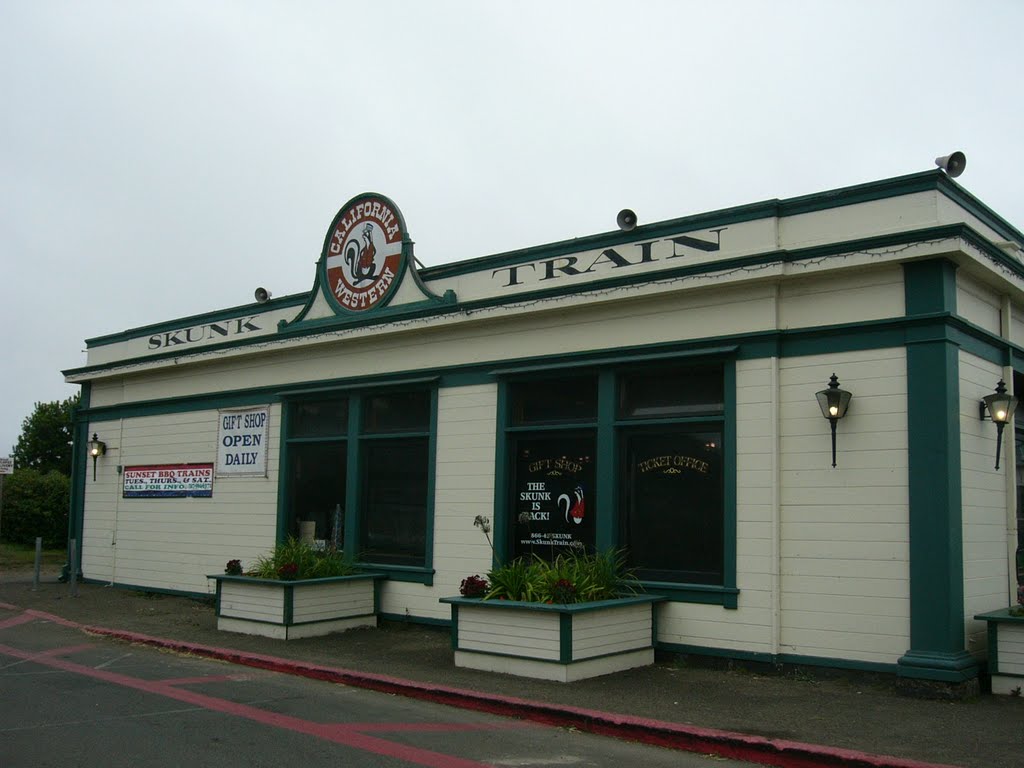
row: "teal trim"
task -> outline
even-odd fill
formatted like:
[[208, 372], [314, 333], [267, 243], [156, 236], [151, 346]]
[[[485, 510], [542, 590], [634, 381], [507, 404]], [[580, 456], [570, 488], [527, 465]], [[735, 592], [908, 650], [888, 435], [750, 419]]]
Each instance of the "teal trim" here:
[[229, 582], [258, 584], [270, 586], [282, 586], [288, 588], [301, 586], [355, 581], [376, 580], [386, 579], [387, 575], [378, 571], [357, 573], [341, 576], [335, 576], [305, 579], [297, 579], [289, 581], [241, 575], [215, 574], [207, 575], [207, 579], [213, 579], [219, 584], [223, 582]]
[[222, 585], [219, 580], [214, 583], [216, 584], [215, 591], [215, 616], [220, 618], [221, 614], [221, 605]]
[[736, 451], [737, 447], [737, 432], [736, 373], [734, 360], [729, 360], [723, 365], [724, 389], [724, 412], [725, 417], [723, 441], [724, 484], [723, 491], [723, 581], [722, 585], [723, 607], [730, 609], [737, 609], [737, 540], [738, 536], [736, 479], [737, 473]]
[[494, 377], [529, 375], [562, 371], [571, 371], [575, 369], [598, 368], [626, 363], [635, 364], [650, 362], [684, 359], [692, 357], [714, 357], [737, 354], [738, 345], [714, 347], [702, 347], [691, 350], [671, 350], [647, 353], [629, 354], [618, 354], [611, 356], [589, 356], [582, 359], [565, 361], [566, 356], [558, 356], [557, 361], [538, 365], [516, 366], [491, 371]]
[[81, 578], [80, 582], [86, 584], [91, 584], [138, 592], [189, 598], [204, 601], [211, 599], [214, 595], [208, 593], [159, 588], [152, 587], [127, 583], [112, 583], [105, 579]]
[[[938, 338], [908, 338], [906, 349], [907, 362], [908, 454], [910, 577], [910, 648], [898, 663], [900, 676], [955, 682], [977, 676], [977, 663], [964, 649], [962, 506], [959, 407], [959, 347], [942, 335]], [[908, 311], [952, 312], [956, 296], [949, 289], [955, 273], [945, 259], [905, 265], [905, 288]], [[947, 331], [947, 323], [937, 329]]]
[[505, 434], [510, 422], [510, 398], [508, 385], [502, 382], [498, 387], [497, 397], [496, 440], [494, 469], [495, 473], [492, 529], [490, 535], [494, 553], [494, 567], [507, 562], [513, 550], [511, 540], [512, 531], [511, 514], [507, 506], [511, 491], [513, 454], [510, 450]]
[[217, 323], [257, 314], [261, 314], [293, 306], [300, 306], [306, 302], [308, 294], [294, 294], [267, 301], [263, 303], [253, 303], [176, 319], [126, 330], [121, 332], [85, 339], [87, 348], [103, 346], [128, 341], [142, 337], [212, 323]]
[[283, 543], [288, 538], [289, 522], [288, 518], [291, 508], [290, 500], [291, 490], [290, 484], [291, 470], [291, 459], [289, 443], [287, 436], [290, 430], [291, 418], [291, 409], [283, 406], [280, 410], [281, 414], [281, 427], [279, 441], [279, 456], [277, 470], [277, 518], [276, 539], [277, 543]]
[[569, 613], [559, 613], [559, 662], [567, 664], [573, 662], [573, 615]]
[[[360, 569], [369, 569], [376, 573], [386, 576], [389, 581], [421, 584], [429, 586], [433, 585], [435, 570], [431, 567], [405, 566], [373, 563], [372, 561], [359, 561], [356, 566]], [[432, 562], [432, 536], [428, 535], [427, 541], [428, 556], [426, 562]], [[433, 530], [432, 526], [427, 528], [428, 532]]]
[[597, 499], [595, 545], [598, 552], [607, 552], [619, 548], [618, 499], [619, 487], [615, 469], [618, 464], [619, 433], [615, 428], [618, 401], [617, 376], [614, 370], [602, 370], [598, 375], [598, 412], [596, 466]]
[[974, 619], [986, 622], [987, 630], [987, 648], [988, 652], [987, 667], [989, 673], [1006, 675], [1010, 673], [999, 670], [998, 641], [999, 624], [1018, 625], [1024, 626], [1024, 613], [1012, 614], [1010, 610], [1019, 610], [1019, 608], [1005, 608], [981, 614], [975, 615]]
[[828, 657], [806, 656], [791, 654], [776, 654], [683, 644], [661, 642], [654, 644], [657, 652], [710, 657], [775, 666], [786, 665], [816, 667], [891, 675], [897, 673], [897, 665], [878, 662], [869, 662]]
[[987, 647], [988, 653], [987, 666], [989, 674], [998, 673], [999, 669], [998, 646], [998, 622], [987, 622]]
[[451, 647], [453, 651], [459, 651], [459, 646], [458, 638], [459, 636], [459, 605], [453, 603], [451, 606]]
[[931, 260], [907, 262], [902, 265], [904, 274], [905, 311], [908, 316], [936, 313], [956, 313], [957, 282], [956, 277], [957, 265], [945, 259], [931, 259]]
[[[491, 307], [522, 304], [569, 295], [590, 293], [602, 290], [650, 282], [655, 283], [698, 275], [734, 271], [747, 271], [780, 263], [788, 263], [842, 256], [849, 252], [905, 245], [920, 241], [961, 238], [977, 248], [993, 262], [1019, 276], [1024, 277], [1024, 267], [966, 225], [954, 224], [891, 234], [789, 251], [778, 251], [662, 270], [655, 273], [644, 272], [576, 285], [557, 286], [455, 305], [443, 301], [399, 312], [390, 310], [364, 318], [325, 320], [331, 330], [353, 327], [367, 327], [400, 321], [415, 320], [456, 312], [471, 312]], [[66, 370], [63, 375], [70, 377], [109, 371], [116, 368], [170, 359], [186, 359], [193, 354], [199, 354], [323, 332], [328, 326], [307, 327], [305, 323], [302, 328], [279, 332], [276, 336], [264, 335], [205, 346], [192, 352], [175, 350], [168, 352], [117, 361], [113, 363]], [[321, 321], [311, 321], [310, 326]]]
[[377, 612], [378, 620], [403, 624], [418, 625], [426, 627], [449, 630], [453, 624], [450, 619], [440, 619], [429, 617], [420, 617], [404, 614], [382, 613]]
[[544, 613], [552, 613], [569, 614], [586, 613], [609, 608], [643, 604], [652, 604], [665, 601], [664, 596], [640, 594], [638, 595], [626, 595], [614, 599], [564, 604], [556, 604], [520, 601], [473, 598], [454, 596], [439, 598], [439, 602], [456, 606], [476, 606], [501, 610], [518, 609]]
[[[426, 580], [417, 582], [429, 585], [433, 585], [433, 549], [435, 525], [435, 502], [437, 465], [438, 399], [439, 395], [437, 385], [430, 388], [428, 451], [427, 487], [424, 551], [424, 569], [419, 571], [417, 575], [425, 576]], [[398, 569], [396, 576], [396, 581], [403, 575], [413, 575], [404, 569]]]
[[[370, 386], [364, 379], [345, 383], [326, 383], [314, 386], [301, 385], [297, 388], [291, 387], [277, 390], [275, 394], [283, 398], [303, 397], [317, 395], [324, 395], [329, 396], [346, 394], [354, 390], [365, 390]], [[389, 378], [375, 383], [375, 387], [397, 387], [421, 385], [436, 385], [439, 379], [439, 375], [408, 378]]]
[[283, 588], [283, 625], [290, 626], [294, 624], [294, 587], [293, 583], [287, 583]]
[[[72, 416], [73, 422], [72, 447], [72, 469], [70, 481], [68, 530], [68, 546], [69, 560], [62, 570], [62, 578], [69, 578], [73, 567], [77, 577], [81, 578], [82, 546], [84, 527], [84, 515], [86, 488], [88, 473], [88, 458], [89, 424], [87, 416], [91, 395], [91, 383], [86, 382], [81, 385], [79, 404]], [[76, 563], [70, 563], [70, 542], [73, 538], [76, 542]]]
[[[644, 591], [650, 594], [660, 595], [671, 601], [713, 605], [719, 605], [729, 609], [736, 609], [738, 605], [738, 597], [740, 590], [734, 586], [726, 586], [649, 581], [643, 580], [640, 584]], [[732, 543], [733, 557], [735, 557], [735, 539]], [[732, 578], [727, 580], [735, 581], [735, 573]]]

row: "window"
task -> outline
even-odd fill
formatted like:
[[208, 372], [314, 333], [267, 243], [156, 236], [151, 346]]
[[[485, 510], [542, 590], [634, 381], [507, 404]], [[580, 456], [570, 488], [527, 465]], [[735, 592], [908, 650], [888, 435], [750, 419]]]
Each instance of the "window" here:
[[594, 372], [517, 380], [507, 382], [506, 451], [508, 457], [505, 553], [515, 556], [532, 553], [547, 557], [572, 548], [598, 549], [621, 548], [641, 580], [693, 593], [683, 598], [729, 605], [728, 593], [734, 593], [735, 522], [726, 480], [730, 429], [726, 419], [728, 364], [649, 363], [637, 366], [604, 366]]
[[334, 542], [365, 563], [423, 569], [429, 565], [432, 474], [431, 466], [434, 401], [433, 389], [420, 388], [348, 393], [327, 398], [296, 398], [288, 404], [285, 472], [288, 505], [283, 522], [286, 534], [299, 536], [302, 522], [313, 521], [314, 539], [325, 544]]

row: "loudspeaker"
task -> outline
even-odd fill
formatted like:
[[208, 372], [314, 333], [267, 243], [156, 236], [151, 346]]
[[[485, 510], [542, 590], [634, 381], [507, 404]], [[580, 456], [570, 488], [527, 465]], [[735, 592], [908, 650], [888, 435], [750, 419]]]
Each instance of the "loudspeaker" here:
[[616, 221], [618, 227], [623, 231], [632, 231], [637, 225], [637, 216], [631, 209], [623, 209], [618, 213]]
[[964, 152], [956, 151], [949, 155], [935, 158], [935, 163], [940, 168], [951, 178], [955, 178], [961, 175], [966, 167], [966, 158]]
[[255, 299], [259, 304], [266, 303], [273, 295], [263, 287], [258, 287], [254, 293]]

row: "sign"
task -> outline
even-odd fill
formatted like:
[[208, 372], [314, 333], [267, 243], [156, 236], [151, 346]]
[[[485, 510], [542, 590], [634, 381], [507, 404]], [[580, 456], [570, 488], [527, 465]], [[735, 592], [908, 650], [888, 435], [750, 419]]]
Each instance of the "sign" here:
[[0, 475], [12, 474], [14, 470], [13, 461], [12, 457], [0, 457]]
[[269, 434], [269, 406], [262, 406], [257, 408], [219, 411], [218, 416], [219, 425], [216, 470], [216, 476], [253, 477], [265, 477], [267, 473], [268, 455], [267, 447]]
[[212, 497], [213, 463], [194, 463], [192, 464], [181, 464], [125, 466], [123, 476], [123, 498], [146, 497]]
[[331, 298], [336, 307], [344, 311], [363, 312], [384, 304], [396, 287], [404, 267], [403, 246], [405, 231], [404, 222], [395, 204], [383, 196], [368, 194], [354, 198], [339, 211], [333, 222], [326, 238], [322, 256], [326, 292]]
[[575, 551], [594, 551], [596, 539], [594, 492], [595, 485], [594, 438], [564, 437], [521, 440], [517, 447], [514, 508], [515, 516], [513, 546], [515, 556], [536, 555], [548, 559]]

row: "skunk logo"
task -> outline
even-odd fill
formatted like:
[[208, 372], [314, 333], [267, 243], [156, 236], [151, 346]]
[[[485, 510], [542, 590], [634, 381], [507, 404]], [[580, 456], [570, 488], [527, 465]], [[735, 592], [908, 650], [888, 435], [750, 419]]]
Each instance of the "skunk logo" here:
[[578, 525], [581, 524], [585, 516], [585, 509], [584, 492], [581, 485], [577, 485], [573, 492], [572, 496], [563, 493], [558, 498], [558, 505], [560, 509], [564, 506], [563, 512], [566, 522], [571, 521]]
[[361, 234], [365, 243], [361, 244], [354, 238], [347, 243], [344, 254], [344, 259], [351, 271], [353, 278], [353, 285], [357, 285], [365, 280], [372, 280], [376, 274], [376, 267], [375, 263], [376, 249], [373, 240], [373, 234], [374, 228], [372, 224], [366, 223]]

